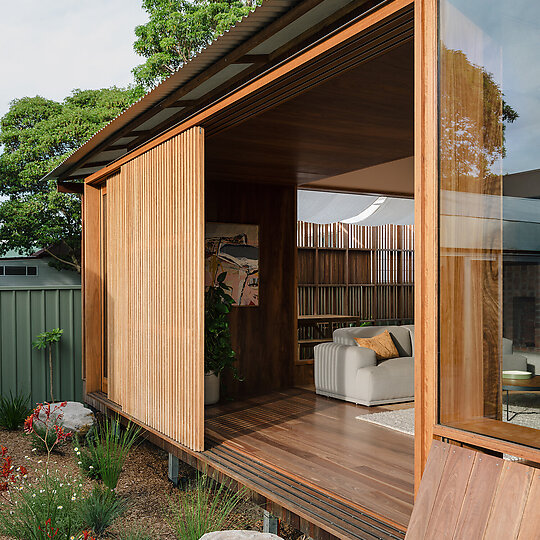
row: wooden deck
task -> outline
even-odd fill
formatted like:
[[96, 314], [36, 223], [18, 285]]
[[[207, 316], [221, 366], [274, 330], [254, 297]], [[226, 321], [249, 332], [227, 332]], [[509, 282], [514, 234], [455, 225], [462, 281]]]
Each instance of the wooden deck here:
[[231, 486], [247, 488], [255, 502], [316, 540], [403, 540], [413, 507], [413, 437], [373, 424], [356, 420], [357, 416], [401, 407], [397, 405], [368, 408], [318, 396], [304, 389], [291, 389], [286, 391], [207, 408], [206, 415], [205, 449], [202, 453], [191, 450], [132, 417], [101, 393], [86, 394], [85, 401], [105, 413], [120, 415], [125, 421], [130, 420], [142, 426], [147, 439], [184, 461]]
[[[210, 408], [206, 412], [206, 453], [226, 449], [234, 454], [262, 464], [266, 468], [297, 482], [333, 501], [347, 505], [349, 509], [364, 510], [370, 515], [376, 516], [404, 531], [409, 521], [413, 505], [413, 437], [373, 424], [357, 420], [355, 416], [397, 408], [393, 406], [367, 408], [319, 396], [303, 389], [292, 389], [286, 391]], [[358, 536], [363, 539], [372, 536]]]

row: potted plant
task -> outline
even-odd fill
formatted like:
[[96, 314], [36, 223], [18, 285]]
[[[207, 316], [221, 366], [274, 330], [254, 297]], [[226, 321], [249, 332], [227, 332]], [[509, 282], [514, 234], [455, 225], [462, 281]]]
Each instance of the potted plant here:
[[205, 356], [204, 360], [205, 368], [205, 405], [213, 404], [219, 402], [220, 378], [221, 373], [225, 368], [230, 368], [236, 377], [237, 375], [234, 364], [235, 358], [235, 353], [232, 349], [228, 315], [235, 300], [227, 292], [232, 288], [225, 283], [227, 272], [223, 272], [217, 276], [212, 285], [208, 286], [205, 292]]

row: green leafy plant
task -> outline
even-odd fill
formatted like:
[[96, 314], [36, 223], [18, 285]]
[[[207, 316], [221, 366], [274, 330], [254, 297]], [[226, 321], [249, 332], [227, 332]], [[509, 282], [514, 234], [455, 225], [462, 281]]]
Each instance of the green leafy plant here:
[[119, 497], [116, 493], [105, 486], [95, 486], [91, 494], [86, 498], [82, 502], [79, 509], [81, 520], [85, 527], [92, 529], [94, 533], [100, 535], [111, 526], [115, 519], [124, 513], [127, 507], [125, 499]]
[[238, 377], [234, 364], [235, 358], [235, 353], [232, 348], [229, 320], [228, 315], [235, 300], [227, 293], [232, 288], [225, 284], [227, 272], [223, 272], [214, 280], [214, 284], [207, 287], [205, 293], [205, 349], [204, 356], [205, 373], [214, 373], [218, 375], [226, 368], [230, 368], [234, 375]]
[[49, 372], [50, 392], [50, 398], [51, 402], [54, 402], [53, 391], [53, 373], [52, 350], [53, 344], [59, 342], [63, 334], [63, 330], [59, 328], [58, 328], [38, 334], [33, 342], [32, 341], [33, 348], [40, 350], [44, 349], [48, 349]]
[[[75, 435], [73, 441], [73, 450], [77, 458], [78, 465], [83, 475], [91, 479], [100, 479], [99, 467], [99, 463], [95, 460], [94, 455], [87, 446], [93, 441], [93, 428], [92, 429], [87, 435], [87, 437], [81, 439], [79, 435]], [[89, 433], [92, 433], [92, 437], [89, 437]]]
[[67, 540], [82, 530], [82, 526], [78, 512], [79, 486], [68, 478], [61, 479], [46, 475], [34, 483], [27, 483], [20, 489], [15, 489], [10, 492], [9, 501], [4, 505], [0, 505], [0, 533], [9, 537], [21, 540], [47, 540], [52, 537]]
[[185, 492], [181, 492], [176, 500], [169, 499], [169, 512], [167, 520], [177, 538], [183, 540], [197, 540], [206, 533], [221, 530], [235, 509], [245, 496], [245, 491], [233, 492], [227, 489], [224, 484], [219, 484], [206, 475], [206, 473], [198, 476], [194, 483]]
[[[82, 484], [75, 481], [69, 476], [57, 477], [50, 469], [50, 457], [55, 447], [70, 438], [70, 434], [55, 422], [62, 418], [62, 410], [66, 403], [57, 404], [43, 403], [37, 405], [24, 422], [25, 433], [39, 436], [38, 428], [44, 425], [46, 430], [43, 443], [47, 449], [47, 457], [41, 476], [36, 476], [36, 480], [31, 483], [28, 479], [28, 470], [23, 466], [16, 467], [6, 448], [0, 446], [0, 533], [17, 540], [45, 540], [53, 538], [60, 540], [95, 540], [83, 529], [78, 506], [82, 496]], [[49, 444], [49, 432], [55, 433], [55, 440]], [[37, 465], [43, 462], [39, 460]], [[31, 460], [27, 455], [26, 459]]]
[[0, 220], [0, 255], [12, 249], [27, 255], [43, 248], [51, 258], [49, 264], [58, 268], [67, 268], [79, 272], [81, 268], [81, 197], [76, 194], [59, 193], [55, 181], [42, 179], [46, 174], [142, 95], [141, 89], [112, 87], [94, 90], [75, 90], [63, 100], [58, 102], [38, 96], [15, 99], [10, 103], [9, 109], [0, 119]]
[[29, 405], [30, 400], [30, 396], [17, 393], [14, 397], [11, 391], [9, 397], [0, 396], [0, 426], [1, 426], [9, 430], [15, 430], [19, 428], [30, 413], [32, 409]]
[[68, 440], [62, 440], [57, 442], [57, 435], [54, 429], [54, 426], [59, 426], [58, 422], [53, 422], [48, 430], [45, 425], [35, 425], [32, 433], [31, 434], [33, 448], [35, 448], [37, 452], [43, 453], [47, 453], [50, 448], [52, 453], [61, 454]]
[[121, 473], [127, 457], [131, 449], [137, 441], [141, 430], [129, 422], [125, 429], [122, 428], [118, 419], [110, 419], [106, 416], [99, 428], [95, 430], [93, 439], [88, 442], [88, 463], [97, 470], [97, 477], [111, 490], [116, 488]]

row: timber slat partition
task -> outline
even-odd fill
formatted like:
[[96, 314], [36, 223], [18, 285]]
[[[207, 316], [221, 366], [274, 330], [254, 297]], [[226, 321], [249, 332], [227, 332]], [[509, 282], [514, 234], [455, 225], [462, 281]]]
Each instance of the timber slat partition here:
[[197, 450], [204, 450], [203, 362], [204, 222], [203, 197], [204, 191], [203, 154], [204, 134], [197, 126], [169, 140], [123, 165], [120, 172], [107, 180], [108, 245], [106, 297], [108, 329], [109, 398], [121, 406], [125, 413], [188, 447]]
[[[297, 225], [298, 271], [298, 317], [310, 315], [344, 315], [356, 317], [357, 322], [368, 322], [374, 324], [405, 324], [414, 322], [414, 225], [400, 225], [364, 226], [343, 223], [321, 224], [299, 221]], [[305, 362], [313, 358], [313, 346], [317, 343], [330, 340], [332, 330], [349, 322], [323, 322], [322, 317], [320, 327], [299, 325], [299, 352], [298, 361]]]
[[539, 537], [540, 525], [540, 514], [538, 510], [538, 497], [540, 490], [540, 470], [519, 463], [505, 460], [450, 444], [434, 441], [432, 445], [406, 536], [408, 540], [452, 539], [499, 540], [531, 540]]

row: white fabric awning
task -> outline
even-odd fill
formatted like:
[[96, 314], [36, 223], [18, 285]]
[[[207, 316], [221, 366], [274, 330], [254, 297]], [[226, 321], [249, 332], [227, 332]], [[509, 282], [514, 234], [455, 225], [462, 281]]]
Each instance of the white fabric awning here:
[[414, 223], [414, 201], [409, 199], [340, 193], [298, 190], [298, 220], [321, 224], [342, 222], [373, 226], [386, 224], [409, 225]]

